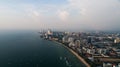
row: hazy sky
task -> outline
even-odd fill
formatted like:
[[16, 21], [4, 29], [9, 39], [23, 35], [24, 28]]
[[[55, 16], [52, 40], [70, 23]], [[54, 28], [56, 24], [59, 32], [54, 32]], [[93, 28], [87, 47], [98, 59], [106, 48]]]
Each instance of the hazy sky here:
[[2, 30], [6, 29], [15, 30], [35, 30], [47, 28], [56, 29], [60, 29], [67, 30], [65, 29], [80, 30], [119, 30], [120, 28], [120, 0], [0, 0], [0, 29]]

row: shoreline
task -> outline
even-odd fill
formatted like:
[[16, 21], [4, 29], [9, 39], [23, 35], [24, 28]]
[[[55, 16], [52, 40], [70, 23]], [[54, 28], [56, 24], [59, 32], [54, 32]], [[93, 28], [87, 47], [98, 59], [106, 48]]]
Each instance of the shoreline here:
[[85, 58], [83, 58], [74, 51], [68, 47], [61, 43], [56, 41], [52, 41], [57, 43], [60, 44], [67, 49], [74, 55], [84, 64], [85, 64], [86, 67], [92, 67], [83, 59]]

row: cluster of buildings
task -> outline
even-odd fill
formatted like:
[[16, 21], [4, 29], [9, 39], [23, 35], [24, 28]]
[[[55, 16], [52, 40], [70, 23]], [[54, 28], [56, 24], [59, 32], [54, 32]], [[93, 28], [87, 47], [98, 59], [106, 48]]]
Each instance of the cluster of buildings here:
[[43, 37], [45, 39], [58, 41], [58, 42], [62, 43], [68, 47], [76, 52], [86, 60], [91, 66], [95, 67], [99, 66], [97, 67], [120, 67], [120, 34], [118, 33], [113, 33], [97, 32], [84, 32], [86, 33], [81, 32], [75, 33], [77, 32], [52, 32], [51, 30], [47, 30], [49, 31], [43, 33], [41, 37]]

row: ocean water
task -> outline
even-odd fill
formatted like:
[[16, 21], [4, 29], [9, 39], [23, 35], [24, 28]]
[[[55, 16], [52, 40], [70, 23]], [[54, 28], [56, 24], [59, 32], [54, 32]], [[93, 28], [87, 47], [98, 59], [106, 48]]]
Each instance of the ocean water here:
[[1, 32], [0, 35], [0, 67], [85, 67], [85, 65], [80, 61], [70, 52], [62, 46], [60, 44], [50, 41], [44, 40], [39, 37], [39, 33], [35, 32], [27, 32], [23, 31], [25, 32]]

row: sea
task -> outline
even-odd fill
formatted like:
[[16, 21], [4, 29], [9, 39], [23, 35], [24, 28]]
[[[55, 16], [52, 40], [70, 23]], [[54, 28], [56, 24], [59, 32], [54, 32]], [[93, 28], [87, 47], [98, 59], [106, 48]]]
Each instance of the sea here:
[[86, 66], [67, 49], [60, 44], [56, 43], [52, 41], [45, 40], [41, 38], [40, 39], [40, 34], [36, 31], [4, 31], [0, 32], [0, 67], [84, 67]]

